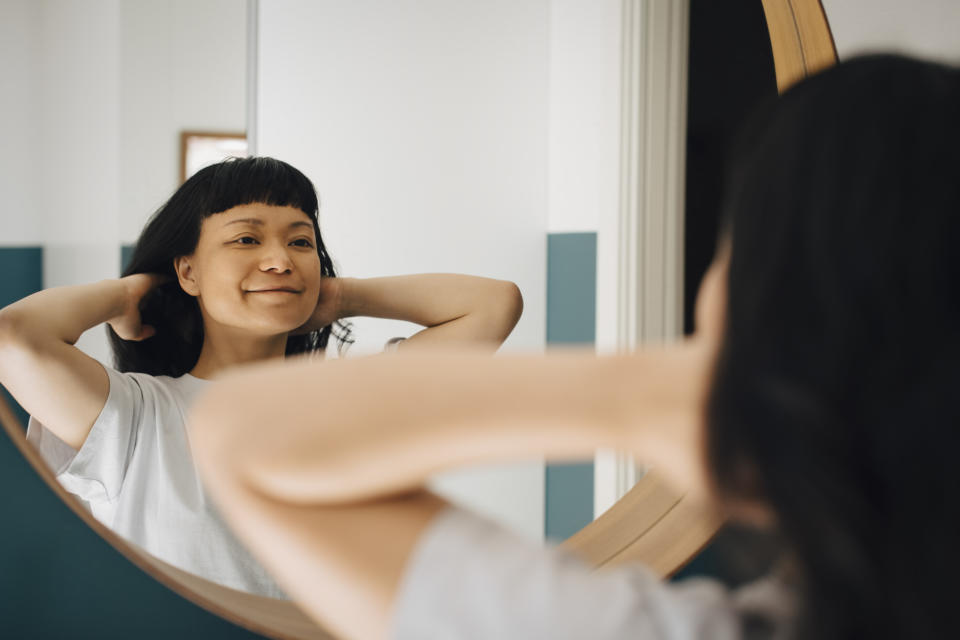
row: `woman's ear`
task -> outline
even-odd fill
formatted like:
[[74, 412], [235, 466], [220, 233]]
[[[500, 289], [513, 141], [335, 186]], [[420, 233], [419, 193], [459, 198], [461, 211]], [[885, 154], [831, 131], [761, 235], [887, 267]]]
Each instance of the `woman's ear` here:
[[777, 525], [777, 518], [771, 506], [759, 499], [740, 499], [723, 503], [723, 509], [726, 515], [731, 521], [740, 523], [761, 530], [774, 530]]
[[191, 256], [179, 256], [174, 259], [174, 268], [181, 288], [188, 294], [195, 297], [199, 295], [199, 287], [196, 281], [195, 272], [192, 267]]
[[726, 282], [728, 274], [730, 253], [728, 241], [719, 248], [717, 255], [702, 279], [695, 302], [695, 335], [702, 336], [714, 341], [719, 341], [722, 334], [727, 302], [727, 289]]

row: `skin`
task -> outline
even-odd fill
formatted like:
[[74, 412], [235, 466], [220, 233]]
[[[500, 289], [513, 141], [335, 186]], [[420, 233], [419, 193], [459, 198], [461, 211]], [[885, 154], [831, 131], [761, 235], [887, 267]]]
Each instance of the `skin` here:
[[[720, 340], [725, 299], [726, 251], [722, 251], [703, 282], [697, 304], [698, 332], [673, 346], [644, 350], [628, 355], [598, 357], [587, 351], [554, 352], [545, 356], [504, 356], [491, 359], [465, 350], [406, 355], [388, 359], [344, 362], [324, 368], [308, 362], [263, 365], [239, 369], [212, 388], [193, 409], [191, 437], [205, 482], [234, 530], [300, 606], [323, 626], [343, 638], [380, 638], [388, 636], [393, 605], [407, 561], [418, 539], [447, 503], [422, 488], [429, 475], [455, 467], [536, 457], [555, 461], [591, 457], [598, 447], [618, 448], [653, 466], [693, 499], [713, 501], [703, 454], [703, 409]], [[270, 431], [261, 428], [267, 415], [274, 418]]]

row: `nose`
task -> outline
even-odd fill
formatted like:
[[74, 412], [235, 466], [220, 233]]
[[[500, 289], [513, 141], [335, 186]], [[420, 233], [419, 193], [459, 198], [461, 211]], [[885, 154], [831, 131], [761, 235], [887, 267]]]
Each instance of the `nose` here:
[[264, 246], [264, 249], [259, 259], [259, 266], [260, 270], [266, 272], [291, 273], [293, 268], [293, 263], [288, 255], [285, 246], [273, 243]]

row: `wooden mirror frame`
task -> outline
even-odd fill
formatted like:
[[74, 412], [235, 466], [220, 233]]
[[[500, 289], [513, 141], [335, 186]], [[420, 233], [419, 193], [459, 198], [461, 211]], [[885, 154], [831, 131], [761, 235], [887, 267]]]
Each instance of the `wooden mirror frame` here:
[[[612, 566], [629, 562], [642, 562], [664, 577], [670, 575], [683, 566], [708, 544], [722, 523], [717, 515], [705, 511], [668, 487], [653, 473], [646, 473], [632, 489], [611, 508], [564, 543], [567, 548], [582, 556], [594, 566]], [[0, 394], [0, 422], [15, 446], [48, 487], [90, 528], [127, 559], [152, 577], [184, 598], [216, 615], [247, 629], [274, 638], [297, 640], [333, 638], [291, 602], [261, 597], [224, 587], [178, 569], [149, 555], [123, 539], [100, 523], [72, 496], [63, 489], [39, 455], [25, 440], [23, 428]], [[801, 79], [836, 63], [836, 49], [820, 0], [762, 0], [772, 48], [779, 92]]]
[[[612, 566], [633, 562], [643, 563], [664, 577], [672, 575], [686, 564], [709, 543], [722, 523], [717, 514], [706, 511], [674, 491], [653, 473], [647, 473], [615, 504], [598, 518], [567, 540], [564, 545], [596, 566]], [[762, 0], [774, 61], [778, 92], [782, 92], [800, 80], [835, 64], [837, 59], [835, 46], [828, 22], [820, 0]]]

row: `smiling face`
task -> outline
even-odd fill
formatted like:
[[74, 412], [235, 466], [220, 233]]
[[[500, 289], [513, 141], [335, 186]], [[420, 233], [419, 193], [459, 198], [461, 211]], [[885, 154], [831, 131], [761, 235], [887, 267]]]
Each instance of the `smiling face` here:
[[315, 309], [319, 293], [321, 270], [313, 224], [309, 216], [298, 208], [255, 203], [237, 206], [204, 219], [197, 246], [193, 254], [175, 259], [175, 267], [181, 287], [190, 295], [197, 297], [206, 327], [211, 323], [242, 330], [258, 336], [273, 336], [289, 332], [305, 323]]

